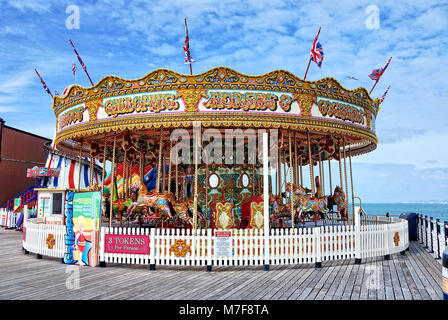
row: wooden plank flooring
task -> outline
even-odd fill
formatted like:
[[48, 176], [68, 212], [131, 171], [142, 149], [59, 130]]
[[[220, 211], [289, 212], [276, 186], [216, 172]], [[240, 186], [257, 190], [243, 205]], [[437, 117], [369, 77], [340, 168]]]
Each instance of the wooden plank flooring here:
[[[392, 255], [390, 260], [386, 261], [382, 257], [363, 259], [362, 265], [354, 265], [354, 259], [335, 261], [323, 261], [322, 268], [316, 269], [312, 264], [279, 266], [271, 265], [270, 272], [264, 271], [263, 266], [255, 266], [213, 267], [213, 272], [205, 272], [205, 267], [169, 266], [157, 266], [155, 271], [150, 271], [148, 266], [109, 264], [104, 268], [69, 266], [61, 263], [60, 259], [45, 257], [37, 259], [35, 254], [25, 255], [21, 248], [21, 240], [22, 234], [16, 231], [0, 229], [0, 299], [12, 300], [21, 299], [39, 300], [44, 299], [99, 299], [128, 300], [148, 299], [169, 300], [336, 300], [442, 300], [441, 277], [441, 261], [435, 259], [418, 242], [411, 242], [409, 251], [404, 255]], [[66, 284], [72, 275], [71, 270], [79, 271], [79, 289], [69, 289]]]

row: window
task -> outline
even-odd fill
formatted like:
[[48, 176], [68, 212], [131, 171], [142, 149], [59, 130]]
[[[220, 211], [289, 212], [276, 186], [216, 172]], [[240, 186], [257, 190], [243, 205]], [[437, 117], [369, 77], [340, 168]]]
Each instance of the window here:
[[54, 215], [58, 215], [62, 213], [62, 193], [53, 193], [53, 197], [52, 214]]

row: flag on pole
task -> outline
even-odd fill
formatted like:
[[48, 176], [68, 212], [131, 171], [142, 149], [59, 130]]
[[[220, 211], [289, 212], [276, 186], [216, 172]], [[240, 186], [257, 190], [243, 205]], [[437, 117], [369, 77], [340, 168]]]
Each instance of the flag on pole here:
[[384, 68], [374, 69], [370, 75], [368, 76], [373, 80], [375, 80], [375, 83], [369, 93], [369, 96], [373, 90], [383, 74], [386, 70], [392, 58], [391, 56]]
[[189, 41], [187, 23], [185, 18], [186, 37], [185, 40], [183, 47], [185, 55], [185, 58], [184, 63], [192, 63], [196, 61], [191, 57], [189, 45]]
[[76, 75], [76, 69], [77, 71], [76, 65], [73, 61], [72, 65], [72, 69], [73, 75]]
[[391, 86], [389, 85], [382, 97], [381, 100], [381, 104], [383, 102], [385, 98], [387, 93], [389, 90]]
[[87, 72], [86, 69], [86, 67], [79, 54], [78, 53], [71, 40], [69, 40], [75, 52], [80, 63], [82, 68], [83, 68], [85, 72]]
[[39, 78], [46, 92], [52, 96], [53, 97], [53, 95], [51, 93], [51, 92], [44, 81], [43, 80], [39, 73], [38, 72], [36, 68], [35, 71]]
[[374, 69], [370, 75], [368, 76], [373, 80], [378, 81], [383, 74], [387, 68], [390, 62], [391, 59], [391, 57], [384, 68]]
[[57, 90], [55, 90], [55, 95], [58, 96], [59, 96], [59, 92], [58, 94]]
[[71, 40], [70, 38], [69, 41], [73, 48], [75, 53], [76, 54], [79, 61], [81, 65], [81, 66], [85, 72], [88, 77], [90, 82], [92, 86], [94, 85], [86, 69], [86, 67], [83, 61], [77, 51], [72, 41]]
[[315, 62], [320, 69], [324, 56], [322, 45], [318, 42], [318, 37], [320, 32], [320, 28], [319, 31], [316, 37], [315, 37], [311, 51], [310, 60]]

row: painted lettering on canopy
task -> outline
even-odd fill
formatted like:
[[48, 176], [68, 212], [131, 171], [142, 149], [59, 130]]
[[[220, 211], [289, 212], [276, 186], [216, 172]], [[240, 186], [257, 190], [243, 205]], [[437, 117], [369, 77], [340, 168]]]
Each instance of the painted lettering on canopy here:
[[84, 112], [86, 108], [83, 104], [83, 106], [77, 107], [69, 110], [64, 113], [59, 117], [59, 122], [58, 120], [60, 130], [69, 125], [73, 123], [80, 122], [84, 121], [83, 120], [83, 112]]
[[319, 110], [323, 116], [327, 116], [336, 118], [342, 120], [346, 121], [350, 121], [354, 123], [358, 123], [364, 125], [365, 121], [364, 114], [361, 110], [353, 106], [339, 102], [320, 99], [318, 103]]
[[130, 97], [122, 97], [110, 99], [105, 102], [104, 107], [105, 111], [108, 116], [116, 117], [121, 114], [128, 114], [136, 112], [141, 113], [149, 112], [154, 113], [159, 113], [165, 111], [179, 110], [179, 103], [175, 100], [177, 96], [173, 93], [161, 93], [159, 94], [149, 94]]
[[253, 111], [275, 111], [279, 108], [285, 112], [289, 112], [293, 101], [292, 96], [284, 94], [278, 94], [267, 92], [249, 92], [227, 91], [209, 91], [203, 105], [206, 109], [219, 110], [225, 109], [230, 110]]

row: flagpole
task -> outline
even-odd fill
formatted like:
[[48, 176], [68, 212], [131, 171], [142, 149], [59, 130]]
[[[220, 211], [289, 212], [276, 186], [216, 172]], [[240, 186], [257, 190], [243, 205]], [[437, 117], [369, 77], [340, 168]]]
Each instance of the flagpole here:
[[[40, 75], [37, 70], [36, 68], [35, 71], [42, 83], [43, 85], [44, 83]], [[46, 86], [48, 90], [46, 90], [48, 94], [49, 93], [52, 98], [53, 98], [53, 94], [51, 92], [48, 88], [48, 85], [47, 87], [45, 83], [45, 87]]]
[[373, 90], [378, 82], [380, 78], [380, 76], [376, 81], [369, 93], [369, 96]]
[[[186, 17], [184, 20], [185, 22], [186, 34], [189, 42], [188, 29], [187, 24], [187, 20]], [[190, 73], [192, 76], [192, 66], [191, 62], [189, 63], [190, 67]]]
[[[305, 81], [306, 79], [307, 73], [310, 65], [311, 59], [309, 59], [309, 60], [305, 74], [304, 79]], [[314, 38], [317, 39], [320, 33], [321, 29], [321, 27], [319, 27], [318, 33], [316, 37]]]
[[384, 70], [383, 70], [381, 74], [376, 81], [369, 93], [369, 96], [380, 79], [384, 72], [387, 68], [392, 58], [391, 56], [387, 63]]
[[[82, 64], [81, 63], [81, 68], [82, 66], [84, 70], [89, 79], [90, 82], [93, 87], [94, 85], [90, 77], [89, 73], [88, 73], [86, 68], [84, 64], [84, 68]], [[79, 60], [79, 56], [76, 50], [72, 41], [71, 40], [70, 38], [69, 41], [78, 57]]]
[[309, 59], [308, 65], [305, 73], [304, 80], [306, 80], [307, 73], [310, 65], [311, 59]]

